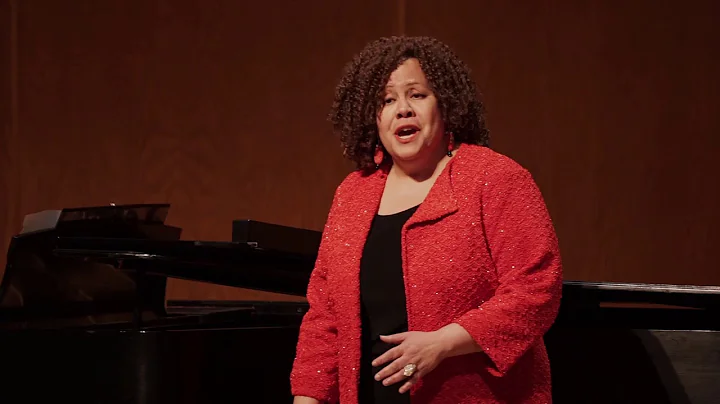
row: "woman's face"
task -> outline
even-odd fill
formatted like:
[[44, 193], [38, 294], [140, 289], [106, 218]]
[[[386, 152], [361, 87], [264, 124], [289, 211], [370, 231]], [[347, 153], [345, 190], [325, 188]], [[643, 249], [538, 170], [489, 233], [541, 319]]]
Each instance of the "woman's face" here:
[[381, 142], [387, 151], [395, 161], [410, 162], [421, 162], [445, 153], [447, 146], [443, 140], [444, 126], [437, 100], [430, 87], [417, 59], [408, 59], [392, 73], [386, 86], [382, 108], [378, 114], [377, 125]]

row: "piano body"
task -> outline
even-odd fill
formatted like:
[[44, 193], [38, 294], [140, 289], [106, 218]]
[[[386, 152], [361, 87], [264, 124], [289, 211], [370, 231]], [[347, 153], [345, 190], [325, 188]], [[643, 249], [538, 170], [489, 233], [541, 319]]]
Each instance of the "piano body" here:
[[[110, 206], [41, 212], [26, 217], [22, 232], [10, 241], [6, 270], [0, 289], [0, 361], [4, 370], [0, 383], [0, 401], [11, 403], [35, 403], [47, 399], [68, 399], [75, 403], [191, 403], [288, 402], [290, 395], [287, 379], [294, 355], [299, 323], [307, 308], [305, 303], [281, 302], [165, 301], [165, 284], [169, 277], [303, 296], [316, 257], [297, 251], [297, 246], [320, 238], [317, 233], [249, 221], [236, 221], [233, 225], [233, 242], [180, 241], [180, 229], [165, 224], [168, 205], [139, 205], [135, 206]], [[296, 238], [305, 238], [284, 250], [279, 243]]]
[[[30, 403], [68, 399], [75, 403], [291, 403], [289, 380], [299, 325], [308, 305], [302, 302], [245, 301], [166, 301], [165, 286], [168, 278], [178, 278], [303, 297], [320, 241], [320, 233], [247, 220], [234, 221], [231, 242], [181, 241], [181, 229], [165, 224], [169, 204], [92, 207], [41, 212], [26, 216], [22, 232], [10, 240], [6, 270], [0, 286], [0, 398], [7, 403]], [[720, 403], [720, 287], [565, 282], [560, 316], [546, 337], [553, 370], [555, 403]]]

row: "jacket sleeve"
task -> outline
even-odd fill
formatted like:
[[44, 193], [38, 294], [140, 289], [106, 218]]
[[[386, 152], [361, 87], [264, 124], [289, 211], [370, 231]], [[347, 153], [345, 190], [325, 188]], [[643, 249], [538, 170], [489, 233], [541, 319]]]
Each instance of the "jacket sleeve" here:
[[332, 242], [332, 227], [333, 213], [338, 197], [337, 190], [327, 221], [324, 228], [316, 262], [309, 281], [306, 296], [309, 304], [309, 308], [301, 323], [293, 368], [290, 376], [292, 395], [311, 397], [323, 402], [335, 402], [339, 400], [337, 365], [337, 332], [335, 319], [327, 286], [328, 262], [328, 244]]
[[488, 178], [483, 186], [483, 219], [487, 244], [497, 272], [498, 286], [493, 296], [477, 308], [467, 312], [455, 321], [467, 330], [491, 361], [490, 373], [502, 377], [530, 348], [539, 343], [554, 321], [558, 312], [562, 290], [562, 266], [558, 243], [552, 222], [540, 191], [528, 171], [519, 166], [506, 172], [502, 177]]

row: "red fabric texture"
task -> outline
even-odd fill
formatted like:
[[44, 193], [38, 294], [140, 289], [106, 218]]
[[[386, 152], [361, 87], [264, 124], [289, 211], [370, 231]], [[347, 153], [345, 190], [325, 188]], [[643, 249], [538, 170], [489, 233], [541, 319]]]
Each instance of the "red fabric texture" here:
[[[542, 195], [529, 172], [511, 159], [484, 147], [463, 144], [440, 175], [425, 200], [402, 229], [402, 251], [409, 331], [434, 331], [450, 323], [457, 323], [467, 330], [484, 352], [448, 358], [411, 389], [412, 403], [552, 403], [549, 361], [542, 338], [554, 321], [559, 307], [562, 284], [562, 267], [556, 235]], [[387, 167], [368, 175], [353, 171], [338, 187], [325, 226], [316, 264], [307, 291], [310, 308], [302, 322], [291, 380], [292, 394], [313, 397], [323, 402], [357, 403], [361, 347], [360, 342], [361, 328], [359, 290], [360, 257], [374, 216], [377, 212], [387, 175]]]

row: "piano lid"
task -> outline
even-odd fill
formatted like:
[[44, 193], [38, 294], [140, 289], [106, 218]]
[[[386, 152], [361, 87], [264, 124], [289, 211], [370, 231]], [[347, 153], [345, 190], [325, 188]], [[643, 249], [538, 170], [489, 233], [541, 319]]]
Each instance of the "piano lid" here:
[[122, 235], [121, 229], [131, 229], [137, 231], [140, 226], [164, 225], [169, 210], [170, 204], [137, 204], [135, 205], [115, 205], [75, 208], [67, 208], [59, 210], [47, 210], [29, 214], [24, 217], [21, 235], [43, 231], [57, 230], [63, 235], [103, 236], [101, 235], [117, 236]]
[[708, 309], [715, 310], [720, 309], [720, 287], [707, 285], [688, 285], [600, 282], [564, 281], [563, 295], [571, 297], [577, 302], [583, 302], [594, 305], [611, 304], [633, 304], [673, 306], [690, 309]]
[[613, 328], [662, 329], [668, 330], [687, 329], [720, 330], [720, 286], [655, 284], [606, 282], [564, 281], [562, 301], [556, 324], [561, 326]]
[[266, 247], [257, 242], [216, 242], [185, 240], [181, 241], [83, 238], [78, 237], [60, 240], [55, 251], [56, 256], [69, 258], [75, 257], [122, 266], [124, 271], [133, 272], [141, 272], [150, 276], [169, 277], [210, 283], [227, 286], [300, 296], [304, 296], [317, 254], [306, 254]]
[[[28, 215], [24, 218], [22, 232], [11, 239], [7, 253], [7, 262], [0, 289], [0, 315], [4, 321], [27, 321], [35, 319], [129, 314], [139, 310], [161, 312], [164, 306], [165, 278], [150, 279], [140, 285], [134, 274], [119, 270], [115, 266], [78, 257], [69, 258], [56, 255], [57, 246], [64, 240], [81, 236], [101, 239], [178, 240], [181, 232], [179, 228], [165, 225], [169, 204], [143, 204], [139, 205], [105, 206], [42, 211]], [[146, 293], [138, 294], [139, 285]]]
[[180, 241], [181, 229], [164, 224], [170, 206], [151, 204], [78, 208], [39, 212], [25, 216], [22, 232], [11, 239], [5, 273], [0, 288], [0, 318], [21, 321], [54, 318], [120, 314], [124, 315], [147, 311], [162, 316], [164, 312], [166, 279], [170, 277], [250, 289], [304, 296], [316, 257], [319, 232], [245, 220], [242, 242]]

